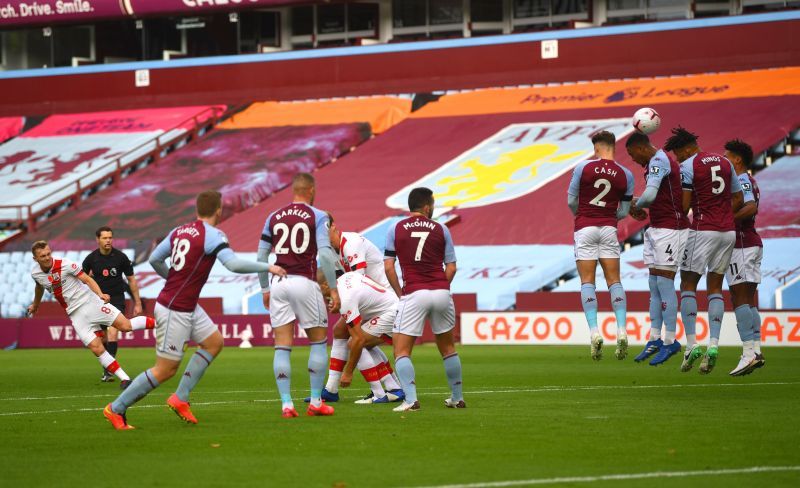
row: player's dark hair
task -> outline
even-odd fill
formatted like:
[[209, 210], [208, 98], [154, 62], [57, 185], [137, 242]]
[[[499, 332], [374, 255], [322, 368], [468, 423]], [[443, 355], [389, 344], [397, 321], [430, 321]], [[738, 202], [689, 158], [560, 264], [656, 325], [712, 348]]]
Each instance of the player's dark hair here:
[[201, 217], [212, 217], [222, 205], [222, 196], [220, 192], [213, 190], [208, 190], [203, 192], [202, 192], [197, 196], [196, 207], [197, 215]]
[[745, 142], [739, 139], [734, 139], [729, 141], [725, 144], [724, 148], [734, 154], [740, 157], [746, 168], [749, 168], [753, 161], [753, 150], [751, 146]]
[[672, 136], [668, 138], [664, 146], [664, 150], [671, 151], [685, 147], [697, 143], [698, 136], [692, 133], [680, 126], [672, 129]]
[[597, 144], [602, 143], [612, 147], [616, 144], [616, 139], [614, 134], [608, 131], [600, 131], [592, 136], [591, 140], [593, 144]]
[[409, 210], [413, 212], [421, 210], [426, 205], [432, 205], [434, 201], [433, 196], [433, 192], [431, 189], [424, 187], [413, 188], [408, 197], [408, 204]]
[[103, 232], [109, 232], [113, 234], [113, 230], [108, 226], [101, 226], [96, 230], [95, 234], [97, 238], [99, 238]]
[[48, 241], [44, 240], [39, 240], [35, 242], [34, 242], [31, 248], [31, 251], [34, 256], [35, 257], [38, 250], [43, 249], [49, 246]]
[[642, 146], [650, 144], [650, 139], [646, 134], [639, 132], [635, 132], [629, 136], [625, 144], [627, 148]]

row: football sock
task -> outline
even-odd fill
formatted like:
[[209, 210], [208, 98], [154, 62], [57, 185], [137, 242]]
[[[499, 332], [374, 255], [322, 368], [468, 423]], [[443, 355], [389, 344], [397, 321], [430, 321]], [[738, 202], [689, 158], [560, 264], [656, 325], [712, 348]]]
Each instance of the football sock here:
[[651, 321], [651, 327], [648, 341], [657, 340], [661, 338], [661, 330], [663, 321], [662, 310], [662, 301], [657, 280], [659, 277], [655, 275], [650, 275], [648, 280], [650, 291], [649, 314]]
[[130, 322], [133, 330], [137, 330], [152, 329], [155, 327], [156, 323], [154, 318], [145, 316], [138, 316], [131, 319], [130, 318]]
[[443, 358], [447, 378], [451, 391], [451, 400], [457, 402], [463, 399], [462, 370], [460, 359], [457, 353], [452, 354]]
[[581, 285], [581, 293], [582, 305], [591, 334], [598, 333], [597, 326], [597, 314], [598, 308], [595, 285], [590, 283], [585, 283]]
[[211, 354], [204, 350], [198, 349], [192, 357], [189, 362], [179, 383], [176, 393], [177, 397], [182, 401], [188, 401], [190, 393], [202, 377], [206, 369], [210, 365], [214, 358]]
[[621, 283], [618, 282], [611, 285], [609, 289], [612, 307], [617, 321], [617, 332], [618, 336], [626, 333], [626, 321], [627, 307], [625, 291]]
[[696, 296], [694, 292], [685, 291], [681, 293], [681, 299], [680, 308], [682, 320], [684, 326], [687, 342], [686, 346], [687, 352], [696, 342], [696, 329], [697, 307]]
[[283, 346], [275, 346], [275, 351], [273, 363], [274, 374], [282, 403], [282, 409], [294, 407], [291, 395], [291, 365], [290, 360], [291, 348]]
[[408, 356], [401, 356], [395, 360], [395, 366], [400, 382], [405, 394], [405, 402], [411, 404], [417, 401], [417, 396], [415, 380], [415, 373], [413, 364]]
[[105, 346], [106, 350], [115, 358], [117, 357], [118, 348], [118, 344], [117, 340], [112, 342], [108, 342]]
[[743, 344], [743, 353], [746, 355], [753, 353], [754, 345], [752, 320], [753, 322], [753, 316], [749, 304], [738, 306], [734, 311], [737, 322], [737, 328]]
[[394, 373], [389, 362], [388, 358], [378, 346], [376, 346], [368, 350], [368, 351], [376, 362], [379, 363], [380, 368], [379, 371], [381, 380], [385, 389], [388, 390], [392, 390], [401, 389], [398, 379]]
[[103, 367], [106, 370], [110, 373], [114, 374], [122, 381], [131, 379], [129, 377], [119, 365], [113, 356], [107, 351], [104, 351], [98, 358], [100, 363]]
[[319, 407], [321, 403], [321, 394], [325, 379], [325, 366], [328, 362], [327, 353], [327, 339], [317, 342], [310, 343], [310, 350], [308, 362], [308, 369], [310, 377], [310, 402], [312, 406]]
[[145, 370], [144, 372], [137, 376], [125, 390], [112, 403], [112, 411], [118, 414], [124, 414], [129, 407], [145, 396], [160, 384], [149, 370]]
[[665, 344], [670, 344], [674, 343], [676, 333], [678, 304], [677, 298], [674, 287], [674, 280], [661, 276], [657, 276], [657, 283], [661, 302], [660, 306], [662, 309], [662, 317], [665, 327]]
[[761, 354], [761, 319], [760, 314], [757, 307], [751, 307], [752, 319], [753, 330], [754, 348], [756, 354]]
[[357, 367], [367, 382], [375, 398], [382, 398], [387, 395], [380, 381], [380, 374], [382, 363], [375, 361], [372, 355], [366, 350], [362, 350], [362, 353], [359, 359]]
[[710, 336], [710, 345], [714, 346], [718, 345], [724, 312], [724, 301], [721, 294], [712, 294], [708, 296], [708, 307]]
[[325, 388], [328, 391], [332, 393], [337, 393], [339, 388], [340, 381], [343, 369], [347, 361], [349, 355], [349, 351], [347, 346], [348, 340], [346, 339], [333, 339], [333, 343], [331, 349], [329, 364], [328, 379]]

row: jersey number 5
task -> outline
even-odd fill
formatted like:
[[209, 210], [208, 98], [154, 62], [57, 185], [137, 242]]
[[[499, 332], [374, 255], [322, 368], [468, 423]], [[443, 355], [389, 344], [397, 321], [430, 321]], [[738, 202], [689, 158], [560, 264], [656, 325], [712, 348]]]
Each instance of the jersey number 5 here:
[[603, 188], [599, 194], [595, 198], [590, 201], [590, 204], [601, 207], [606, 207], [606, 202], [601, 199], [608, 194], [611, 189], [611, 184], [609, 180], [605, 179], [597, 179], [594, 184], [594, 188], [599, 188], [602, 186]]
[[[290, 230], [289, 226], [284, 223], [275, 224], [274, 231], [278, 237], [278, 242], [275, 247], [275, 253], [279, 255], [285, 254], [289, 254], [290, 248], [285, 246], [288, 239], [291, 250], [294, 254], [302, 254], [308, 249], [310, 241], [310, 230], [308, 226], [305, 222], [300, 222], [293, 225]], [[302, 241], [299, 246], [296, 244], [298, 235], [302, 232]]]
[[171, 255], [171, 262], [172, 268], [176, 271], [180, 271], [186, 265], [186, 255], [190, 248], [190, 242], [186, 239], [182, 239], [174, 238]]
[[[716, 173], [721, 170], [721, 166], [717, 165], [712, 167], [711, 168], [712, 189], [711, 190], [713, 194], [720, 194], [724, 191], [725, 187], [725, 181]], [[720, 186], [712, 186], [717, 184]]]
[[426, 240], [431, 232], [412, 232], [410, 237], [419, 239], [415, 255], [415, 261], [421, 261], [423, 248]]

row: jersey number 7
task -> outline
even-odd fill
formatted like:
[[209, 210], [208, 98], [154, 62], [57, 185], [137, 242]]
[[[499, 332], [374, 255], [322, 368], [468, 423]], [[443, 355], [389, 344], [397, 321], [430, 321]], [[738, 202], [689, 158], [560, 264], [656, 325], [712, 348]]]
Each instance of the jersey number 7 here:
[[431, 232], [413, 232], [410, 234], [412, 238], [418, 238], [419, 240], [416, 251], [415, 256], [415, 261], [421, 261], [422, 253], [424, 245], [430, 233]]

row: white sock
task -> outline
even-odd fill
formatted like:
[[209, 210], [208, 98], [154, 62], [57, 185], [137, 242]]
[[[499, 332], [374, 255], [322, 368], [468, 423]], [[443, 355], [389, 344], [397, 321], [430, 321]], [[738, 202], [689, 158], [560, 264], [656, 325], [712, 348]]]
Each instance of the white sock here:
[[375, 398], [381, 398], [387, 395], [381, 383], [380, 378], [380, 372], [379, 368], [381, 363], [377, 363], [373, 358], [371, 354], [366, 351], [362, 351], [361, 357], [359, 359], [357, 366], [368, 383]]
[[105, 369], [114, 374], [122, 381], [130, 380], [129, 376], [125, 372], [119, 365], [113, 356], [106, 351], [97, 358], [101, 364]]
[[660, 327], [658, 328], [651, 328], [650, 331], [649, 337], [648, 341], [653, 341], [657, 340], [661, 338], [661, 329]]
[[718, 346], [719, 340], [718, 338], [710, 338], [709, 343], [710, 346]]
[[686, 346], [687, 351], [697, 342], [696, 340], [696, 336], [695, 334], [691, 334], [686, 336], [687, 341]]
[[388, 358], [378, 346], [375, 346], [367, 351], [372, 355], [373, 359], [379, 366], [382, 365], [380, 373], [382, 375], [380, 379], [383, 385], [386, 390], [391, 390], [402, 389], [397, 378], [394, 374], [390, 372], [391, 370], [390, 364]]
[[755, 355], [754, 345], [754, 341], [750, 340], [752, 341], [744, 341], [743, 344], [743, 356], [747, 358], [753, 358]]
[[329, 374], [325, 389], [331, 393], [337, 393], [340, 383], [342, 372], [349, 356], [348, 343], [348, 339], [333, 339], [330, 355], [330, 359]]
[[761, 354], [761, 341], [759, 340], [755, 341], [754, 342], [754, 350], [755, 354]]
[[131, 319], [130, 318], [130, 322], [133, 330], [137, 330], [152, 329], [155, 327], [155, 321], [152, 317], [142, 316], [138, 316]]
[[676, 333], [673, 331], [666, 331], [664, 342], [665, 345], [669, 345], [674, 343]]

